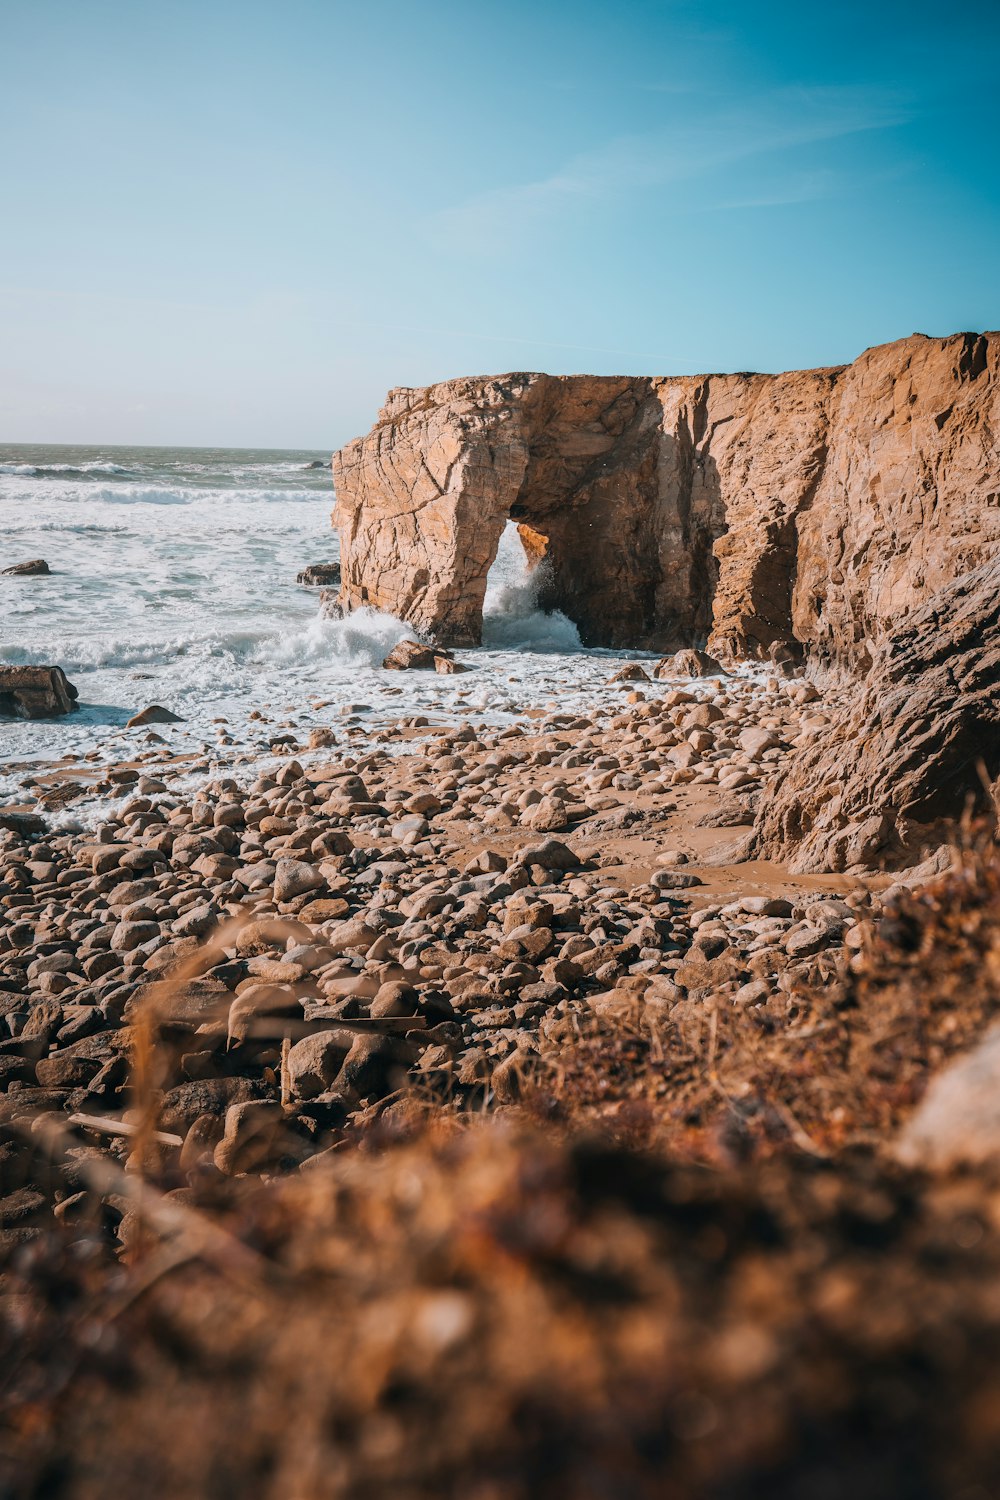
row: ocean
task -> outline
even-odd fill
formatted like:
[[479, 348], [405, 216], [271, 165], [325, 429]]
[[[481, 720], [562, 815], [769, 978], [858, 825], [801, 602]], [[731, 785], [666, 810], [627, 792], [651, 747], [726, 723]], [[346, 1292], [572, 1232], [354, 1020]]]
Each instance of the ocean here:
[[179, 714], [184, 723], [156, 729], [176, 748], [204, 749], [219, 766], [234, 752], [216, 747], [220, 729], [239, 746], [260, 747], [261, 731], [252, 711], [305, 728], [351, 716], [377, 726], [406, 713], [511, 723], [529, 707], [577, 711], [594, 703], [617, 663], [635, 654], [583, 650], [568, 618], [538, 611], [515, 528], [508, 527], [489, 580], [483, 649], [457, 653], [471, 671], [448, 679], [425, 673], [384, 673], [379, 667], [390, 646], [413, 631], [388, 615], [362, 610], [339, 622], [320, 618], [318, 590], [296, 585], [296, 573], [309, 564], [337, 560], [339, 546], [329, 521], [334, 499], [328, 454], [317, 451], [35, 446], [0, 446], [0, 567], [41, 556], [53, 570], [48, 577], [0, 579], [0, 662], [60, 665], [80, 692], [80, 711], [64, 719], [38, 722], [0, 721], [0, 802], [17, 798], [21, 763], [96, 752], [111, 761], [141, 732], [122, 730], [127, 717], [152, 702]]

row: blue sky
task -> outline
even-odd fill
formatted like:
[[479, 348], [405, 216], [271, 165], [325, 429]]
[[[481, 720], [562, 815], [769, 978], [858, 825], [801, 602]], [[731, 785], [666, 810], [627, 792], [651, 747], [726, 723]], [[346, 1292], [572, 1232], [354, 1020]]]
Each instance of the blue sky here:
[[848, 361], [866, 346], [912, 333], [1000, 326], [1000, 182], [996, 81], [1000, 71], [1000, 3], [939, 3], [682, 0], [601, 5], [588, 0], [356, 0], [158, 0], [0, 0], [2, 229], [0, 233], [0, 441], [130, 442], [331, 447], [369, 426], [387, 387], [504, 370], [664, 373], [802, 367]]

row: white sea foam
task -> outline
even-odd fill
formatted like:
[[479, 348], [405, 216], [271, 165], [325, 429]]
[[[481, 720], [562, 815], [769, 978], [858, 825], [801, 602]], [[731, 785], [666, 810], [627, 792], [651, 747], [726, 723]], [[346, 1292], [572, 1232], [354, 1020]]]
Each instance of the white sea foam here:
[[[163, 703], [184, 720], [157, 731], [178, 748], [224, 757], [235, 752], [213, 748], [220, 717], [237, 743], [260, 747], [263, 730], [247, 714], [258, 709], [273, 723], [338, 723], [346, 707], [368, 705], [361, 722], [379, 724], [412, 712], [432, 716], [478, 715], [497, 723], [515, 722], [529, 704], [580, 711], [610, 693], [608, 660], [580, 649], [578, 633], [567, 616], [538, 609], [539, 574], [528, 576], [516, 527], [508, 528], [487, 585], [483, 649], [458, 655], [471, 671], [455, 676], [380, 671], [386, 653], [413, 630], [389, 616], [363, 609], [342, 620], [321, 619], [317, 591], [296, 585], [296, 574], [309, 563], [335, 560], [339, 552], [330, 524], [333, 495], [326, 455], [119, 450], [0, 450], [0, 566], [33, 557], [46, 557], [52, 577], [0, 581], [0, 659], [19, 664], [61, 664], [80, 691], [81, 711], [60, 721], [0, 724], [0, 802], [19, 795], [19, 772], [3, 777], [3, 764], [98, 749], [109, 759], [136, 748], [135, 732], [122, 730], [126, 718], [149, 702]], [[318, 721], [310, 703], [329, 704]]]
[[91, 506], [215, 506], [236, 507], [247, 504], [313, 504], [316, 500], [316, 490], [255, 486], [249, 483], [243, 488], [211, 488], [200, 486], [133, 483], [95, 484], [72, 480], [69, 476], [64, 480], [43, 476], [21, 475], [0, 485], [0, 505], [51, 505], [62, 507], [85, 508]]
[[368, 609], [359, 609], [344, 619], [332, 620], [316, 615], [300, 631], [272, 635], [258, 644], [251, 658], [258, 662], [281, 667], [336, 661], [340, 663], [378, 667], [395, 644], [413, 634], [412, 629], [391, 616]]
[[71, 479], [89, 475], [110, 477], [135, 473], [133, 470], [109, 461], [94, 461], [71, 464], [54, 462], [42, 465], [23, 462], [0, 463], [0, 475], [21, 476], [27, 478], [63, 478]]
[[492, 649], [552, 653], [575, 653], [581, 650], [580, 634], [572, 621], [561, 611], [543, 612], [538, 603], [540, 592], [547, 580], [545, 561], [530, 571], [515, 523], [508, 523], [502, 535], [496, 559], [488, 577], [483, 620], [483, 646]]

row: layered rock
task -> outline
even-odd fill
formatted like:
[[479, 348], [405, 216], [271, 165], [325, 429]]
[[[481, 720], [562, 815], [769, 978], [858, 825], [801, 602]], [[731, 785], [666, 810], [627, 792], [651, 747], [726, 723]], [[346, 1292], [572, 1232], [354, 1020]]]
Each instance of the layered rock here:
[[370, 605], [407, 619], [420, 630], [457, 645], [479, 642], [487, 574], [507, 520], [517, 521], [530, 561], [547, 561], [542, 603], [565, 610], [587, 643], [664, 648], [703, 643], [729, 656], [762, 657], [776, 641], [804, 649], [832, 670], [864, 667], [877, 640], [938, 589], [995, 554], [1000, 538], [1000, 381], [1000, 335], [959, 334], [947, 339], [914, 337], [868, 351], [850, 366], [791, 374], [645, 378], [521, 374], [451, 381], [422, 390], [394, 390], [371, 432], [333, 455], [342, 566], [341, 609]]
[[29, 719], [56, 717], [73, 711], [77, 707], [78, 691], [58, 666], [14, 666], [0, 665], [0, 714]]
[[947, 838], [948, 828], [974, 801], [988, 802], [1000, 771], [1000, 631], [998, 627], [1000, 555], [939, 592], [878, 646], [867, 678], [848, 691], [840, 712], [828, 730], [790, 760], [765, 797], [744, 857], [788, 858], [794, 871], [837, 870], [917, 859]]

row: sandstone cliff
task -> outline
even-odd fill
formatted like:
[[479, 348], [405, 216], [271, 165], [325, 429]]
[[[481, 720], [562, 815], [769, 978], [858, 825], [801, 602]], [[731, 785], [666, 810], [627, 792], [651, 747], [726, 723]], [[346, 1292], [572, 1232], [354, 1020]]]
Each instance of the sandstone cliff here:
[[507, 519], [518, 521], [530, 557], [547, 559], [547, 602], [566, 611], [587, 643], [662, 648], [704, 642], [730, 656], [763, 656], [774, 641], [802, 647], [821, 668], [856, 670], [870, 661], [875, 644], [937, 590], [997, 553], [1000, 537], [1000, 334], [961, 334], [941, 340], [918, 336], [870, 350], [849, 366], [808, 372], [669, 378], [509, 375], [392, 391], [372, 431], [333, 456], [342, 567], [341, 608], [370, 604], [400, 616], [443, 641], [474, 645], [480, 637], [486, 576]]

